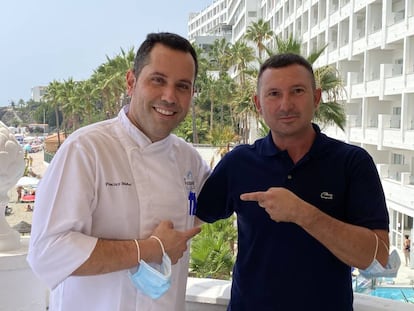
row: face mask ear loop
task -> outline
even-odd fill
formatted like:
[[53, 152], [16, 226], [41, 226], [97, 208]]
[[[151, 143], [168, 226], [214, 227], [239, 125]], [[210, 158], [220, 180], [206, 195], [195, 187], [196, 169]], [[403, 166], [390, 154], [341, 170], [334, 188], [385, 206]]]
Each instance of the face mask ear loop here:
[[380, 240], [383, 244], [385, 248], [387, 251], [387, 253], [389, 253], [389, 249], [386, 244], [381, 238]]
[[373, 262], [376, 258], [378, 250], [378, 246], [379, 242], [378, 241], [378, 237], [376, 233], [374, 233], [376, 240], [376, 244], [375, 253], [373, 258]]
[[163, 244], [159, 238], [157, 236], [151, 235], [150, 238], [152, 238], [156, 239], [159, 243], [161, 247], [163, 255], [165, 255], [165, 250]]
[[140, 255], [140, 249], [138, 241], [135, 239], [134, 238], [135, 245], [136, 243], [137, 253], [137, 263], [140, 263], [141, 260]]

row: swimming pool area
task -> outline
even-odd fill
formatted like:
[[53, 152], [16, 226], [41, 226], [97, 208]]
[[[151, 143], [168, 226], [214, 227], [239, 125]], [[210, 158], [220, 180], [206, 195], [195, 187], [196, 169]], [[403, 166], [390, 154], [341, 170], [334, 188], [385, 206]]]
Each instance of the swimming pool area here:
[[353, 288], [354, 292], [382, 298], [390, 299], [405, 302], [414, 304], [414, 285], [401, 286], [395, 285], [394, 280], [385, 278], [371, 280], [362, 277], [358, 278], [353, 278]]
[[384, 298], [401, 301], [410, 303], [414, 304], [414, 287], [375, 287], [377, 288], [371, 290], [367, 292], [368, 295]]

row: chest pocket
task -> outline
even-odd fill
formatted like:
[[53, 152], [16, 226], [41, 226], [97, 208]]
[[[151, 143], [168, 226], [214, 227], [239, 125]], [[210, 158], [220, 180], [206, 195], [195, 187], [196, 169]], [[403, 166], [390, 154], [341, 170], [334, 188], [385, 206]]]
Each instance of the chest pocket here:
[[155, 155], [152, 157], [142, 157], [140, 162], [136, 167], [134, 174], [134, 179], [136, 183], [137, 194], [140, 208], [140, 223], [143, 230], [143, 234], [148, 234], [163, 220], [172, 220], [175, 229], [182, 230], [186, 228], [188, 213], [188, 200], [184, 182], [184, 176], [179, 169], [172, 157], [167, 157], [160, 155]]

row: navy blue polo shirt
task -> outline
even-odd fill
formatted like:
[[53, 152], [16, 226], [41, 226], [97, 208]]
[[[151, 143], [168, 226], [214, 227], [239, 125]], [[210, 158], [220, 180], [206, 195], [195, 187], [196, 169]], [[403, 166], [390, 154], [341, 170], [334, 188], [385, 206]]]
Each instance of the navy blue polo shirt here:
[[257, 141], [252, 145], [242, 145], [235, 148], [222, 159], [206, 182], [198, 198], [197, 216], [204, 221], [211, 222], [231, 216], [234, 211], [237, 215], [238, 233], [238, 253], [234, 268], [230, 302], [228, 310], [238, 311], [259, 309], [263, 311], [270, 310], [295, 311], [309, 310], [328, 311], [353, 310], [353, 297], [350, 267], [341, 262], [326, 248], [296, 224], [272, 221], [264, 209], [258, 206], [257, 202], [244, 202], [239, 199], [241, 193], [257, 191], [264, 191], [271, 187], [284, 187], [331, 216], [348, 223], [373, 229], [381, 229], [388, 230], [389, 220], [381, 183], [374, 163], [371, 157], [364, 149], [327, 137], [314, 125], [317, 136], [310, 150], [298, 163], [294, 164], [286, 151], [280, 150], [274, 145], [271, 135]]

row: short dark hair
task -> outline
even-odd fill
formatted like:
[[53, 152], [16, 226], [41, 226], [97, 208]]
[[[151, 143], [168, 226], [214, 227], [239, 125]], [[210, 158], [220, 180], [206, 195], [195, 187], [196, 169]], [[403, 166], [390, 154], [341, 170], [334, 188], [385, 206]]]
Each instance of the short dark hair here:
[[261, 66], [258, 75], [257, 83], [257, 87], [258, 91], [261, 77], [263, 73], [266, 69], [273, 68], [282, 68], [287, 67], [293, 65], [299, 65], [304, 67], [310, 73], [312, 81], [311, 81], [313, 89], [316, 89], [316, 83], [313, 69], [311, 64], [303, 57], [297, 54], [291, 53], [279, 53], [281, 54], [276, 54], [268, 58]]
[[188, 40], [176, 34], [167, 32], [161, 32], [159, 33], [149, 33], [138, 49], [134, 62], [134, 73], [136, 77], [138, 77], [144, 66], [148, 64], [149, 60], [149, 55], [155, 45], [159, 43], [168, 47], [172, 49], [190, 53], [194, 61], [195, 65], [195, 73], [194, 80], [197, 76], [198, 70], [198, 63], [197, 56], [196, 52], [194, 48]]

